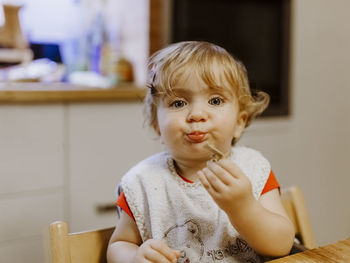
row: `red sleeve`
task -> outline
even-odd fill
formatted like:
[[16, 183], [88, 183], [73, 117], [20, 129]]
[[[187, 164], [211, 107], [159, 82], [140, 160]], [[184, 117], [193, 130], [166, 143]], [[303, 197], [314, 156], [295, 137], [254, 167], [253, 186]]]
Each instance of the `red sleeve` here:
[[271, 171], [269, 177], [261, 193], [261, 195], [262, 195], [276, 188], [280, 188], [279, 184], [272, 170]]
[[124, 192], [122, 192], [119, 196], [116, 202], [114, 203], [117, 205], [126, 213], [135, 221], [135, 220], [126, 200]]

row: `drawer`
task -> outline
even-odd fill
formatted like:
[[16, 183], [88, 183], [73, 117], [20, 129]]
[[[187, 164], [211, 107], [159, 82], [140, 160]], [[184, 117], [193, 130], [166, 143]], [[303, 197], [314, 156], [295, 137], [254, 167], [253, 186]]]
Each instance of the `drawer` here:
[[14, 240], [0, 243], [0, 262], [3, 263], [9, 262], [12, 263], [24, 263], [22, 262], [31, 263], [49, 263], [50, 261], [49, 257], [49, 253], [47, 249], [42, 236], [37, 236], [18, 240]]
[[22, 198], [4, 199], [0, 200], [0, 209], [1, 213], [0, 220], [0, 242], [40, 235], [42, 234], [44, 230], [48, 228], [50, 223], [56, 220], [64, 219], [64, 201], [63, 192], [58, 189], [52, 189], [52, 194], [32, 194]]
[[63, 141], [64, 135], [63, 106], [58, 104], [56, 105], [0, 105], [0, 182], [0, 194], [14, 193], [54, 187], [63, 186], [64, 158], [64, 145]]

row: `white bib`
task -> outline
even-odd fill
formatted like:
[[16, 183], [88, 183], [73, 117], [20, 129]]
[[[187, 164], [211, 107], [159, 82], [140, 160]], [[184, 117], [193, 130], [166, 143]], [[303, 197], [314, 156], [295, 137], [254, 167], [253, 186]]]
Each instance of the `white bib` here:
[[[140, 162], [123, 177], [121, 183], [127, 202], [134, 216], [143, 241], [150, 239], [157, 239], [164, 240], [170, 247], [181, 251], [182, 255], [178, 262], [213, 262], [217, 261], [224, 262], [235, 262], [254, 253], [244, 240], [237, 238], [238, 234], [231, 224], [225, 212], [219, 208], [200, 182], [190, 183], [186, 182], [176, 174], [171, 157], [168, 153], [164, 152], [152, 156]], [[269, 162], [258, 152], [252, 149], [244, 147], [232, 147], [231, 160], [235, 162], [251, 181], [254, 197], [258, 199], [269, 176], [271, 169]]]

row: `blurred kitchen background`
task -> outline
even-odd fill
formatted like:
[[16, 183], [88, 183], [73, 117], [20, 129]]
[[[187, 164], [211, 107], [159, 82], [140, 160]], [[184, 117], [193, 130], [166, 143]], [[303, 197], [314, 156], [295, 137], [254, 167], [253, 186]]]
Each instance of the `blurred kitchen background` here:
[[[114, 101], [90, 101], [82, 103], [72, 101], [29, 103], [1, 100], [2, 96], [9, 96], [12, 85], [24, 85], [28, 82], [42, 84], [48, 89], [57, 83], [65, 85], [78, 85], [87, 89], [116, 90], [120, 86], [131, 85], [133, 89], [144, 89], [147, 74], [146, 61], [150, 53], [175, 40], [194, 38], [211, 38], [234, 53], [246, 63], [253, 88], [262, 88], [272, 94], [272, 104], [268, 111], [247, 129], [240, 143], [260, 150], [269, 160], [282, 188], [299, 184], [304, 194], [317, 244], [322, 245], [350, 236], [350, 175], [349, 171], [350, 155], [350, 80], [348, 72], [350, 68], [350, 0], [248, 0], [246, 5], [236, 5], [230, 12], [226, 5], [243, 1], [151, 0], [36, 0], [3, 1], [3, 10], [0, 14], [0, 262], [49, 262], [48, 224], [57, 219], [69, 222], [71, 232], [116, 225], [117, 218], [114, 206], [115, 188], [123, 174], [138, 161], [162, 149], [156, 135], [143, 126], [142, 99]], [[196, 6], [201, 12], [191, 16]], [[225, 8], [212, 9], [212, 3]], [[193, 18], [204, 21], [202, 27]], [[223, 21], [224, 27], [217, 23]]]
[[[19, 62], [30, 62], [0, 70], [0, 81], [43, 81], [48, 82], [61, 81], [98, 87], [107, 87], [123, 81], [134, 81], [134, 70], [137, 84], [144, 84], [146, 71], [144, 66], [148, 51], [148, 1], [117, 1], [67, 0], [60, 1], [54, 0], [47, 1], [41, 0], [24, 0], [12, 1], [4, 0], [3, 12], [0, 12], [0, 21], [4, 24], [0, 41], [1, 47], [8, 47], [17, 51], [10, 56], [2, 50], [0, 54], [0, 63], [4, 66], [7, 61], [10, 65], [16, 63], [15, 58], [17, 54]], [[12, 42], [11, 37], [16, 34]]]

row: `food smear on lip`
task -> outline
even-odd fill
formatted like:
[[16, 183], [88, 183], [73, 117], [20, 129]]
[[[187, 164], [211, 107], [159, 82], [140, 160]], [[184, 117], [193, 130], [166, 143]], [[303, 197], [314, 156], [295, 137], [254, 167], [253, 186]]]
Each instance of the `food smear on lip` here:
[[206, 133], [199, 131], [193, 131], [195, 132], [188, 133], [187, 136], [190, 141], [195, 143], [199, 143], [204, 141], [205, 139]]

